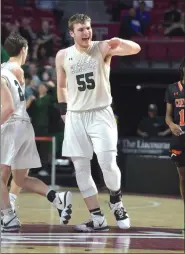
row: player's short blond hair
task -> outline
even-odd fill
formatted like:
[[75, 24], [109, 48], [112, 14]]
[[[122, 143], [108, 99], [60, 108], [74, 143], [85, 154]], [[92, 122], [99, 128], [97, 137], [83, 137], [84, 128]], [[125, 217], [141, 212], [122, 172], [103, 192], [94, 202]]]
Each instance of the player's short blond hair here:
[[79, 24], [84, 24], [86, 22], [91, 22], [91, 18], [85, 14], [80, 14], [78, 13], [76, 14], [71, 17], [70, 18], [68, 22], [68, 27], [70, 31], [73, 31], [73, 27], [74, 29], [73, 25], [76, 24], [81, 23]]

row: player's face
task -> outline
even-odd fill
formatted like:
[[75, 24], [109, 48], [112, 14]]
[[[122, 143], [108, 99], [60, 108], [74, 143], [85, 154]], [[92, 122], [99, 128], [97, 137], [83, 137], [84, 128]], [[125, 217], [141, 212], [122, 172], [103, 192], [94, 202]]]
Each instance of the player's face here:
[[71, 30], [70, 34], [74, 39], [75, 43], [79, 45], [80, 47], [84, 48], [88, 48], [90, 45], [92, 38], [92, 31], [91, 24], [90, 22], [86, 22], [83, 24], [79, 24], [81, 23], [75, 24], [73, 26], [73, 33]]

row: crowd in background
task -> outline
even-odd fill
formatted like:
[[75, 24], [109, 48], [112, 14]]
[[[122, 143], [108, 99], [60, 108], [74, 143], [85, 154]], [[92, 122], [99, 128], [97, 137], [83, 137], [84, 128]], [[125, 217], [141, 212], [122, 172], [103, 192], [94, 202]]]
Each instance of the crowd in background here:
[[[27, 101], [27, 109], [32, 121], [36, 136], [55, 136], [57, 141], [57, 157], [61, 157], [61, 151], [63, 136], [64, 125], [62, 121], [57, 107], [56, 86], [55, 57], [56, 53], [55, 46], [57, 43], [58, 48], [63, 48], [69, 46], [72, 42], [66, 34], [61, 32], [61, 36], [55, 33], [52, 26], [48, 20], [43, 20], [39, 29], [36, 32], [32, 27], [32, 21], [31, 17], [22, 17], [21, 19], [14, 22], [5, 22], [2, 26], [2, 36], [1, 41], [2, 45], [1, 56], [1, 62], [8, 61], [8, 57], [3, 47], [4, 41], [11, 32], [17, 31], [28, 40], [29, 52], [25, 66], [23, 66], [25, 73], [25, 82], [26, 86], [25, 97]], [[123, 38], [130, 38], [135, 35], [140, 36], [147, 35], [151, 27], [151, 10], [154, 4], [152, 0], [148, 1], [136, 1], [106, 0], [107, 12], [111, 13], [111, 20], [120, 22], [120, 36]], [[178, 9], [175, 1], [171, 1], [169, 7], [164, 13], [163, 23], [161, 25], [164, 29], [166, 35], [185, 35], [184, 29], [181, 25], [182, 17], [183, 16], [180, 10]], [[48, 158], [46, 155], [46, 151], [51, 151], [50, 145], [46, 146], [46, 144], [38, 141], [38, 149], [41, 154], [42, 163], [48, 163]], [[58, 1], [47, 1], [37, 0], [36, 4], [38, 8], [45, 8], [46, 1], [47, 2], [47, 8], [53, 8], [54, 12], [58, 7], [52, 5]], [[147, 136], [143, 122], [139, 126], [141, 131], [136, 130], [136, 135]], [[62, 8], [58, 9], [56, 15], [56, 23], [60, 24], [58, 19], [62, 19]], [[158, 134], [158, 132], [162, 133], [165, 127], [163, 121], [163, 130], [158, 131], [156, 136], [162, 136], [162, 134]], [[26, 0], [16, 0], [21, 4], [26, 4]], [[51, 2], [52, 6], [48, 7]]]
[[[120, 22], [121, 27], [120, 28], [120, 34], [122, 38], [130, 38], [133, 36], [145, 36], [152, 35], [177, 36], [184, 36], [185, 34], [184, 12], [179, 5], [179, 1], [175, 0], [171, 0], [164, 3], [164, 1], [144, 0], [111, 0], [106, 0], [107, 7], [107, 11], [111, 14], [112, 21], [116, 22]], [[156, 6], [155, 11], [153, 9], [158, 3], [159, 7], [161, 4], [161, 11], [163, 12], [162, 16], [157, 16], [158, 20], [155, 19], [156, 13], [158, 11]], [[165, 5], [163, 8], [163, 2]]]

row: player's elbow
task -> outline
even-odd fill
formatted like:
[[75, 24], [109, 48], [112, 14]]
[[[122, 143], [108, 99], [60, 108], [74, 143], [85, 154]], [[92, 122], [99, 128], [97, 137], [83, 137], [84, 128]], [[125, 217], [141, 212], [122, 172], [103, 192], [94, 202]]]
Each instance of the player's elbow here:
[[138, 54], [141, 50], [141, 48], [139, 44], [135, 43], [132, 48], [132, 54]]
[[15, 109], [13, 105], [9, 105], [9, 106], [6, 111], [7, 116], [11, 116], [13, 113]]

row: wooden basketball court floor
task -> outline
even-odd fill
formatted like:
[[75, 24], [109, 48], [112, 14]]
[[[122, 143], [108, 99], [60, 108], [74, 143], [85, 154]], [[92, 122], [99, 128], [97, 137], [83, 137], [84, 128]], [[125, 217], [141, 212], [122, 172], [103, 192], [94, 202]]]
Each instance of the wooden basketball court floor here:
[[86, 208], [83, 200], [79, 193], [76, 189], [72, 189], [73, 195], [73, 210], [72, 219], [68, 225], [64, 226], [59, 226], [59, 219], [57, 211], [53, 207], [44, 197], [29, 193], [21, 193], [16, 203], [17, 208], [17, 212], [22, 223], [22, 227], [19, 233], [1, 233], [1, 253], [184, 253], [184, 237], [182, 231], [182, 227], [184, 223], [184, 208], [181, 199], [162, 197], [157, 197], [134, 195], [127, 195], [123, 196], [124, 207], [126, 207], [131, 219], [132, 227], [128, 230], [121, 230], [116, 227], [115, 220], [108, 207], [108, 193], [101, 193], [99, 197], [102, 209], [108, 221], [110, 228], [110, 232], [82, 233], [77, 233], [74, 229], [74, 225], [85, 221], [89, 219], [89, 214]]

